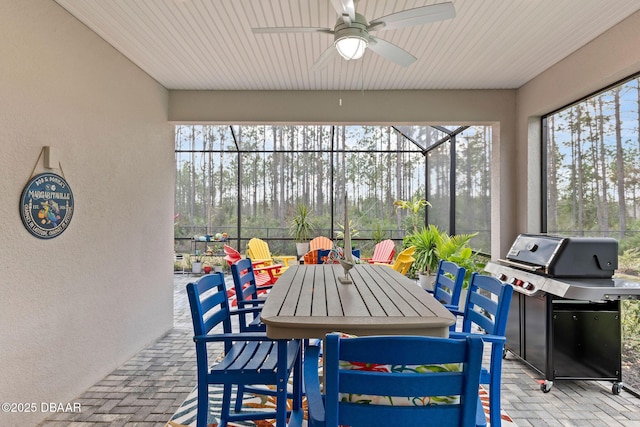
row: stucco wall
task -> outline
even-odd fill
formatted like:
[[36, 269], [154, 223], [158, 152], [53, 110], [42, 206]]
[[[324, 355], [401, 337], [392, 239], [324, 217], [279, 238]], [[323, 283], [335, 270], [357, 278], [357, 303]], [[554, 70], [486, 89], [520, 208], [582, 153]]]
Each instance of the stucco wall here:
[[640, 71], [640, 11], [639, 11], [550, 68], [520, 88], [517, 95], [517, 170], [523, 171], [517, 179], [517, 201], [514, 205], [517, 213], [517, 232], [539, 232], [541, 227], [540, 214], [541, 190], [540, 117]]
[[[0, 0], [0, 171], [0, 210], [1, 262], [0, 289], [0, 402], [70, 402], [86, 389], [172, 327], [172, 226], [174, 182], [173, 131], [167, 121], [167, 91], [51, 0]], [[21, 193], [44, 145], [51, 146], [75, 197], [75, 212], [69, 228], [58, 237], [47, 241], [32, 237], [22, 224], [18, 208]], [[1, 425], [34, 425], [48, 414], [4, 414], [0, 413]], [[35, 173], [46, 171], [41, 160], [36, 166]]]

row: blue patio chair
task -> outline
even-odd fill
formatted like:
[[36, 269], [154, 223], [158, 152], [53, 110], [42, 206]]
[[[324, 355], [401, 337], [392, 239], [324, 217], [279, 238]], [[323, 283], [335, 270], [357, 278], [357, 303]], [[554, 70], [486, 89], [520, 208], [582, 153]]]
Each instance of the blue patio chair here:
[[[264, 333], [255, 332], [233, 333], [231, 323], [231, 316], [243, 310], [249, 311], [257, 309], [253, 308], [239, 309], [235, 311], [230, 310], [223, 274], [216, 273], [203, 276], [197, 282], [187, 284], [187, 290], [194, 329], [194, 340], [196, 347], [197, 369], [197, 427], [207, 426], [208, 408], [208, 389], [210, 384], [219, 384], [223, 386], [223, 398], [219, 427], [225, 427], [228, 422], [262, 419], [276, 419], [277, 425], [284, 426], [288, 415], [290, 416], [290, 425], [301, 425], [303, 415], [301, 385], [301, 346], [299, 340], [269, 340]], [[254, 389], [248, 385], [260, 385], [273, 386], [271, 393], [277, 397], [276, 411], [246, 413], [238, 413], [242, 405], [243, 391], [265, 394], [264, 389]], [[292, 411], [287, 412], [287, 388], [288, 380], [292, 372], [294, 380]], [[237, 385], [239, 390], [236, 396], [235, 414], [230, 412], [232, 385]], [[222, 343], [224, 352], [219, 361], [215, 360], [220, 351], [219, 347], [209, 348], [209, 344]], [[211, 366], [208, 351], [215, 355]]]
[[267, 289], [271, 289], [273, 285], [257, 287], [255, 275], [252, 262], [250, 258], [244, 258], [231, 265], [231, 269], [236, 297], [237, 306], [241, 309], [255, 306], [256, 310], [245, 311], [240, 310], [238, 317], [240, 332], [266, 332], [266, 326], [261, 322], [260, 317], [261, 307], [264, 303], [265, 299], [259, 297], [259, 290], [263, 292]]
[[305, 387], [307, 395], [309, 423], [311, 427], [336, 427], [344, 424], [352, 427], [405, 426], [467, 427], [487, 424], [479, 399], [479, 377], [482, 360], [483, 343], [481, 338], [472, 336], [463, 341], [444, 338], [409, 336], [373, 336], [354, 338], [344, 338], [338, 333], [326, 335], [326, 343], [323, 361], [326, 395], [321, 395], [318, 371], [319, 346], [309, 346], [305, 351], [304, 371]]
[[489, 385], [489, 397], [490, 423], [492, 427], [501, 427], [501, 421], [500, 411], [501, 405], [500, 394], [502, 362], [506, 337], [505, 337], [507, 322], [513, 290], [512, 286], [504, 283], [492, 276], [482, 275], [474, 272], [471, 276], [464, 311], [452, 310], [455, 315], [463, 317], [461, 332], [455, 332], [455, 325], [452, 326], [451, 338], [463, 339], [472, 336], [480, 336], [485, 342], [490, 343], [491, 349], [489, 367], [482, 367], [480, 383]]
[[459, 303], [464, 280], [466, 273], [466, 269], [450, 261], [440, 260], [438, 266], [436, 277], [434, 283], [433, 290], [427, 292], [432, 293], [437, 300], [451, 310], [459, 310]]

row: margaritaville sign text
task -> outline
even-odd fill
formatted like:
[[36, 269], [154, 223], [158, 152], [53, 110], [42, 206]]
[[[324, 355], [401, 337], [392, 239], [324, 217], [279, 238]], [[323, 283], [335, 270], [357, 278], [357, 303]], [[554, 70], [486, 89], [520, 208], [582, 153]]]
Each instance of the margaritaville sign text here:
[[74, 203], [72, 192], [68, 184], [64, 178], [56, 174], [50, 173], [42, 173], [30, 179], [22, 192], [20, 213], [24, 225], [30, 233], [39, 238], [48, 239], [58, 236], [67, 228], [73, 215]]

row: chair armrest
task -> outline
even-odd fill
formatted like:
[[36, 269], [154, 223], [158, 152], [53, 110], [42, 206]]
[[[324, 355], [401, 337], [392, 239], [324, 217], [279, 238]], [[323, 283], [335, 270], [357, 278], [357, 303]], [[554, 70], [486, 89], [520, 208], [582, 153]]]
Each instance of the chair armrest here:
[[283, 266], [279, 264], [275, 264], [266, 266], [263, 265], [263, 263], [252, 263], [254, 272], [256, 272], [263, 273], [263, 272], [267, 273], [271, 275], [274, 271], [276, 272], [282, 268], [283, 268]]
[[273, 260], [271, 259], [252, 259], [252, 265], [254, 266], [256, 265], [269, 266], [273, 265]]
[[[253, 306], [262, 305], [265, 303], [266, 299], [252, 299], [250, 300], [236, 301], [236, 303], [240, 310], [245, 309], [245, 305]], [[261, 309], [260, 307], [258, 310], [250, 309], [248, 310], [251, 311], [260, 311]], [[233, 314], [238, 310], [233, 310], [235, 311], [231, 311], [231, 314]]]
[[465, 332], [450, 332], [449, 335], [450, 338], [459, 339], [464, 339], [469, 336], [480, 336], [483, 341], [493, 344], [500, 344], [504, 345], [506, 342], [506, 337], [489, 334], [484, 334]]
[[198, 335], [193, 337], [194, 342], [213, 342], [236, 341], [271, 341], [266, 335], [266, 333], [246, 332], [238, 333], [234, 333], [224, 334], [220, 334]]
[[463, 316], [464, 314], [464, 312], [458, 309], [449, 309], [449, 310], [453, 315], [457, 317], [458, 316]]
[[251, 313], [260, 314], [262, 310], [262, 307], [250, 307], [246, 308], [238, 308], [234, 310], [229, 310], [230, 315], [250, 314]]
[[309, 421], [311, 426], [318, 425], [324, 425], [325, 419], [325, 411], [322, 393], [320, 389], [319, 366], [320, 346], [314, 345], [309, 345], [304, 350], [304, 356], [303, 375], [305, 391], [307, 399]]
[[385, 266], [390, 268], [394, 267], [390, 264], [377, 262], [371, 263], [374, 265], [380, 265]]
[[283, 266], [279, 264], [272, 264], [274, 265], [258, 267], [254, 266], [254, 274], [267, 274], [269, 277], [269, 283], [274, 284], [277, 280], [278, 276], [282, 273], [281, 268], [282, 270]]
[[273, 256], [273, 259], [276, 260], [282, 260], [283, 262], [284, 267], [288, 267], [290, 261], [294, 261], [298, 259], [297, 258], [296, 256]]
[[451, 313], [455, 312], [459, 313], [460, 312], [459, 307], [460, 306], [448, 304], [443, 304], [444, 307], [448, 309]]

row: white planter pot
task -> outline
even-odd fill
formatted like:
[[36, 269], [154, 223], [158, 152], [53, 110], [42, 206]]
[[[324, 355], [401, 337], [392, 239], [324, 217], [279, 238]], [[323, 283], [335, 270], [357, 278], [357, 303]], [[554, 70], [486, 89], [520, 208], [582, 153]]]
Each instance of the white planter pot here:
[[213, 267], [213, 271], [217, 273], [219, 272], [223, 272], [223, 267], [219, 265], [214, 265]]
[[310, 243], [308, 242], [304, 242], [302, 243], [296, 243], [296, 248], [298, 257], [301, 257], [305, 255], [309, 250]]
[[422, 288], [426, 290], [432, 291], [434, 286], [436, 275], [432, 274], [427, 275], [425, 274], [419, 274], [419, 281]]
[[202, 262], [192, 262], [192, 273], [196, 274], [200, 274], [202, 271]]

